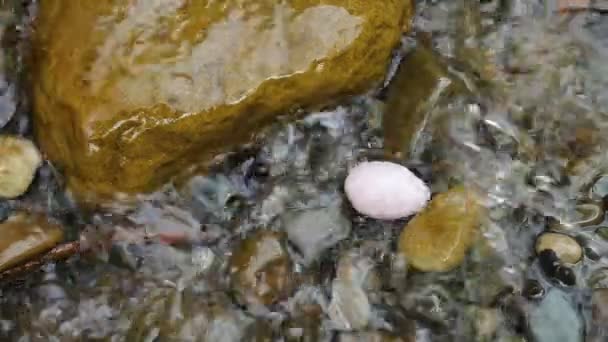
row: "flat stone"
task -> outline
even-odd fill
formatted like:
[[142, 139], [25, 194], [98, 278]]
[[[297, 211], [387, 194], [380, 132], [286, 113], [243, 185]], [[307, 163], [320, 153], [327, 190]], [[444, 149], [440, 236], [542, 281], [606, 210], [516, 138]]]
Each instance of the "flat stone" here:
[[68, 0], [40, 2], [34, 33], [33, 97], [37, 138], [48, 157], [67, 174], [69, 187], [82, 199], [108, 198], [119, 192], [129, 194], [152, 191], [171, 179], [188, 176], [215, 155], [230, 147], [247, 141], [262, 127], [281, 114], [300, 108], [316, 108], [365, 91], [382, 80], [388, 67], [392, 50], [399, 42], [406, 15], [411, 14], [411, 2], [403, 0], [368, 1], [364, 0], [303, 0], [279, 2], [273, 0], [213, 1], [160, 0], [153, 3], [131, 0], [117, 2], [93, 1], [85, 4]]
[[51, 223], [44, 217], [37, 215], [31, 215], [24, 213], [17, 213], [7, 219], [4, 223], [0, 224], [0, 272], [28, 261], [32, 258], [49, 250], [56, 246], [63, 238], [63, 230], [58, 226]]
[[33, 180], [36, 172], [42, 162], [42, 158], [37, 148], [31, 141], [21, 137], [6, 135], [1, 135], [0, 140], [0, 198], [15, 198], [22, 195], [27, 191]]
[[575, 239], [567, 235], [558, 233], [543, 233], [538, 238], [536, 242], [536, 252], [539, 253], [546, 249], [552, 250], [555, 252], [558, 259], [563, 262], [574, 264], [581, 260], [583, 254], [581, 247]]

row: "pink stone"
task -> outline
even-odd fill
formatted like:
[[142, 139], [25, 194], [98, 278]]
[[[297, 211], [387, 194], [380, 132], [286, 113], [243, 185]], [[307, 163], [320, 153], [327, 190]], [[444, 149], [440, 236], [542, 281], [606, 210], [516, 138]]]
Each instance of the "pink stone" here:
[[353, 207], [360, 213], [376, 219], [391, 220], [410, 216], [422, 210], [430, 199], [430, 191], [424, 182], [405, 167], [395, 163], [378, 161], [360, 163], [349, 172], [345, 182], [345, 192]]

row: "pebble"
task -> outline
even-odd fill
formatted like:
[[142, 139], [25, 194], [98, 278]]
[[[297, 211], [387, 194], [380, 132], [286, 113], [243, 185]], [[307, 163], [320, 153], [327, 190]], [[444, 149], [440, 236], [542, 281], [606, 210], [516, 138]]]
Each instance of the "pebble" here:
[[364, 162], [351, 169], [345, 181], [345, 192], [355, 210], [364, 215], [377, 219], [392, 220], [410, 216], [422, 210], [430, 199], [430, 190], [422, 180], [405, 167], [395, 163], [380, 161]]
[[19, 212], [13, 215], [0, 225], [0, 272], [25, 262], [32, 258], [53, 248], [63, 239], [63, 230], [58, 226], [48, 221], [46, 217]]
[[20, 196], [26, 192], [34, 178], [36, 171], [42, 162], [42, 158], [36, 146], [29, 140], [20, 137], [4, 135], [0, 137], [0, 198], [7, 198], [11, 199]]
[[473, 243], [476, 237], [477, 229], [482, 219], [482, 208], [477, 202], [473, 194], [462, 187], [456, 187], [433, 198], [429, 206], [425, 210], [410, 221], [401, 234], [399, 241], [399, 252], [405, 255], [409, 264], [422, 271], [436, 271], [441, 272], [450, 270], [461, 264], [465, 257], [466, 253]]
[[602, 205], [591, 202], [589, 203], [581, 203], [576, 206], [574, 216], [570, 219], [552, 219], [550, 223], [550, 228], [557, 230], [572, 230], [578, 228], [582, 228], [597, 225], [603, 222], [605, 214]]
[[287, 296], [291, 290], [293, 277], [291, 263], [285, 244], [284, 235], [276, 232], [260, 230], [243, 241], [235, 248], [230, 260], [230, 275], [233, 286], [246, 303], [269, 305]]
[[600, 227], [596, 230], [596, 234], [597, 234], [603, 239], [607, 241], [608, 241], [608, 227]]
[[580, 317], [574, 308], [567, 294], [557, 289], [550, 290], [537, 308], [530, 313], [530, 326], [536, 342], [579, 342], [583, 340], [582, 331], [583, 333], [583, 324]]
[[567, 235], [558, 233], [544, 233], [538, 237], [536, 241], [536, 252], [538, 254], [544, 250], [553, 250], [560, 261], [571, 264], [575, 264], [581, 260], [583, 254], [581, 247], [575, 239]]
[[293, 212], [286, 213], [283, 217], [283, 223], [289, 239], [292, 244], [296, 247], [299, 253], [303, 257], [302, 263], [308, 265], [319, 258], [324, 251], [333, 246], [340, 241], [348, 237], [351, 231], [351, 222], [342, 213], [340, 206], [331, 206], [331, 207], [316, 209]]

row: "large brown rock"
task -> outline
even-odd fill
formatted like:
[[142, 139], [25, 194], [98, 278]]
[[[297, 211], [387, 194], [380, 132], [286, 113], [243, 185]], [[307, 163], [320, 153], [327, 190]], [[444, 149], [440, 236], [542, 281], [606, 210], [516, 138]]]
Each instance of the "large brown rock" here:
[[201, 1], [169, 0], [144, 1], [140, 0], [89, 1], [56, 0], [41, 2], [35, 28], [33, 77], [36, 133], [42, 149], [67, 174], [69, 185], [79, 195], [95, 194], [107, 197], [117, 192], [134, 193], [151, 191], [174, 176], [231, 145], [247, 141], [258, 129], [277, 115], [299, 108], [323, 105], [340, 97], [362, 92], [383, 78], [393, 48], [398, 42], [406, 13], [411, 13], [410, 0], [248, 0]]

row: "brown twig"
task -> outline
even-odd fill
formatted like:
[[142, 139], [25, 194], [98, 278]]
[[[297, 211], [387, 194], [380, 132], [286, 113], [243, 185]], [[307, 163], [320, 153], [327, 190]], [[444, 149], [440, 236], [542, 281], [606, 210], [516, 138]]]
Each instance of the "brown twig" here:
[[43, 254], [36, 259], [12, 268], [4, 271], [0, 273], [0, 283], [14, 280], [36, 271], [44, 265], [48, 263], [61, 261], [80, 253], [80, 241], [75, 241], [73, 242], [65, 243], [58, 246]]

